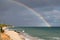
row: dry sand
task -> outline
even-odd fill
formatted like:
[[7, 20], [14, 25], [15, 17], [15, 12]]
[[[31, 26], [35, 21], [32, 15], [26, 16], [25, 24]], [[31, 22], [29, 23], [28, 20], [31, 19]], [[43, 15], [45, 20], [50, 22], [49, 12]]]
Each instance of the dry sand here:
[[8, 32], [8, 34], [6, 33], [0, 33], [0, 40], [23, 40], [25, 39], [21, 36], [20, 36], [16, 33], [12, 33], [13, 31], [12, 32]]
[[17, 33], [18, 32], [12, 31], [5, 30], [5, 32], [8, 36], [9, 35], [10, 38], [14, 40], [24, 40], [24, 38]]
[[0, 40], [12, 40], [8, 35], [4, 33], [0, 33]]

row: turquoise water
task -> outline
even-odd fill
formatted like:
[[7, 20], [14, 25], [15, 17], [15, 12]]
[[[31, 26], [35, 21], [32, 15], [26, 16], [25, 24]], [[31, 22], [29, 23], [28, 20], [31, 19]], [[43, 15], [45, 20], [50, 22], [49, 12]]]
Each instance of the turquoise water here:
[[50, 28], [46, 27], [14, 27], [16, 28], [11, 28], [17, 31], [21, 31], [24, 30], [26, 34], [27, 32], [30, 36], [31, 35], [35, 37], [38, 37], [45, 40], [60, 40], [60, 27], [54, 27]]

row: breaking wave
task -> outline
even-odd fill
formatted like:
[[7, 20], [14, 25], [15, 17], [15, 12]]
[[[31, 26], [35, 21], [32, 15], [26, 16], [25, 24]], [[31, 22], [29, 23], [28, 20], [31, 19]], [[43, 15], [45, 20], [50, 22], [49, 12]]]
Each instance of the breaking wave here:
[[50, 40], [60, 40], [60, 37], [46, 37]]
[[60, 37], [52, 37], [52, 39], [59, 40], [60, 40]]

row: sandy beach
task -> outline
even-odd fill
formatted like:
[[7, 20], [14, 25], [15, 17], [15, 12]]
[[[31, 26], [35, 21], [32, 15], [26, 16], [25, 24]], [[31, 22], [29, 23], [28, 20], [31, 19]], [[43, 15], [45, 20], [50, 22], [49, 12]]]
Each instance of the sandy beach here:
[[0, 40], [12, 40], [8, 35], [4, 33], [0, 33]]

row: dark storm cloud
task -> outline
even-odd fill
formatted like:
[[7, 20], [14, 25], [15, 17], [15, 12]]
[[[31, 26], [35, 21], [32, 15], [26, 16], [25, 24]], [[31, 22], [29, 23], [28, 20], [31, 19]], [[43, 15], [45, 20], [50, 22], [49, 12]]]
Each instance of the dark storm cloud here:
[[17, 4], [7, 0], [0, 0], [0, 24], [2, 22], [8, 24], [10, 24], [18, 26], [20, 25], [25, 26], [41, 26], [45, 25], [46, 27], [46, 24], [38, 17], [30, 10], [29, 10], [23, 6], [21, 5], [17, 5]]
[[16, 0], [23, 3], [29, 6], [30, 7], [39, 7], [50, 6], [60, 6], [60, 0]]

